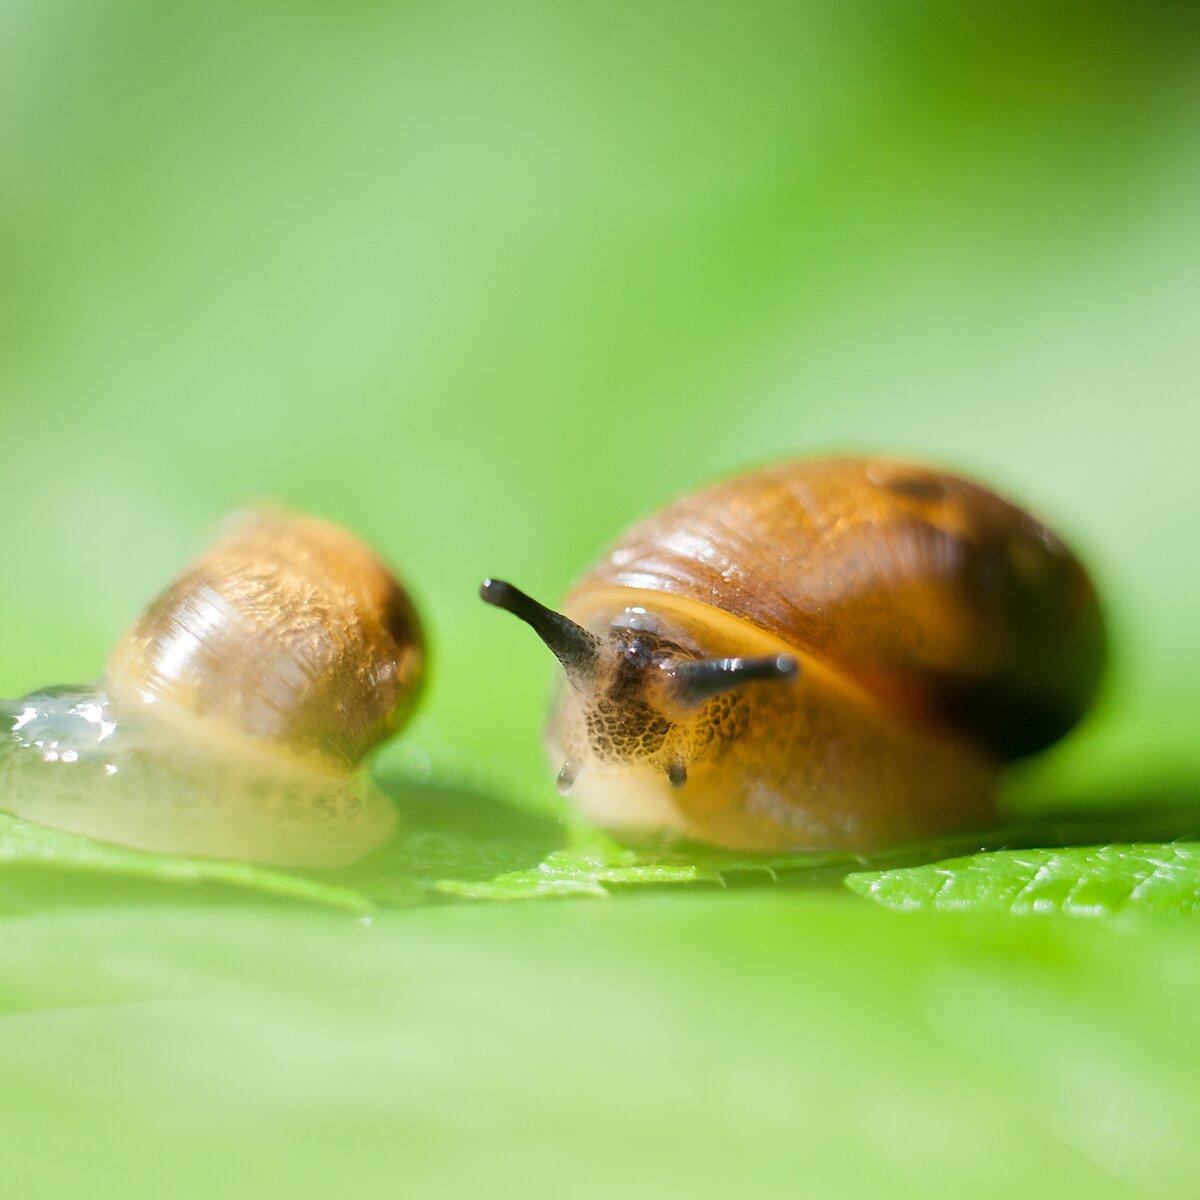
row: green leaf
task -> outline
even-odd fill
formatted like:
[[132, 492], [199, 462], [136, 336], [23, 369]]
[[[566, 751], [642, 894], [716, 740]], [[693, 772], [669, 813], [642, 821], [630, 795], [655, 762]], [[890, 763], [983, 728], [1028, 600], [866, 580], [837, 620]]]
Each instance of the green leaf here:
[[[1019, 846], [1047, 847], [1195, 836], [1200, 812], [1184, 805], [1059, 818], [1049, 815], [985, 834], [950, 835], [888, 850], [869, 858], [840, 853], [801, 853], [767, 856], [738, 853], [687, 842], [628, 846], [568, 816], [542, 813], [466, 787], [408, 783], [394, 771], [387, 784], [400, 813], [399, 831], [391, 841], [356, 864], [337, 870], [284, 869], [237, 862], [146, 853], [59, 832], [0, 813], [0, 907], [25, 909], [64, 902], [66, 876], [88, 880], [90, 902], [120, 897], [136, 880], [159, 889], [182, 889], [208, 901], [233, 888], [277, 900], [293, 900], [364, 912], [377, 907], [395, 908], [442, 899], [497, 901], [606, 896], [633, 889], [748, 886], [829, 887], [848, 873], [874, 864], [886, 873], [853, 878], [919, 878], [922, 864], [965, 852]], [[53, 868], [53, 878], [39, 882], [36, 871]], [[1030, 850], [1022, 861], [1050, 851]]]
[[708, 847], [681, 845], [677, 848], [635, 849], [621, 845], [597, 830], [584, 826], [571, 826], [569, 845], [548, 855], [534, 868], [502, 874], [489, 880], [474, 882], [451, 879], [439, 880], [434, 888], [442, 894], [473, 900], [506, 900], [577, 896], [605, 897], [618, 888], [693, 885], [725, 886], [733, 880], [752, 878], [761, 881], [777, 881], [784, 875], [818, 871], [830, 865], [855, 861], [842, 854], [798, 854], [785, 856], [761, 857], [724, 853]]
[[[0, 927], [0, 1196], [385, 1197], [842, 1196], [875, 1200], [1176, 1197], [1195, 1193], [1200, 970], [1195, 920], [1016, 920], [1004, 912], [893, 914], [842, 887], [841, 872], [902, 865], [742, 861], [688, 847], [625, 850], [561, 822], [539, 736], [553, 663], [523, 628], [479, 604], [476, 583], [495, 570], [552, 603], [622, 526], [701, 483], [771, 458], [865, 448], [964, 468], [1035, 507], [1094, 567], [1113, 629], [1107, 700], [1089, 726], [1011, 785], [1040, 810], [1148, 805], [1165, 779], [1200, 802], [1196, 387], [1200, 372], [1200, 107], [1196, 4], [765, 2], [738, 4], [163, 4], [18, 0], [0, 11], [0, 315], [0, 696], [100, 674], [114, 639], [231, 508], [266, 497], [334, 518], [374, 543], [412, 586], [431, 638], [431, 684], [394, 765], [403, 836], [349, 871], [323, 875], [156, 859], [6, 825]], [[1005, 832], [986, 848], [1167, 842], [1197, 829], [1125, 825]], [[375, 911], [279, 900], [276, 883], [372, 900]], [[453, 903], [455, 896], [600, 895], [606, 903]], [[982, 850], [979, 843], [915, 847], [907, 867]]]
[[851, 874], [845, 881], [852, 890], [889, 908], [905, 910], [937, 909], [1020, 913], [1060, 913], [1095, 916], [1129, 912], [1190, 915], [1200, 911], [1200, 842], [1175, 842], [1160, 844], [1144, 843], [1004, 851], [978, 854], [922, 866]]

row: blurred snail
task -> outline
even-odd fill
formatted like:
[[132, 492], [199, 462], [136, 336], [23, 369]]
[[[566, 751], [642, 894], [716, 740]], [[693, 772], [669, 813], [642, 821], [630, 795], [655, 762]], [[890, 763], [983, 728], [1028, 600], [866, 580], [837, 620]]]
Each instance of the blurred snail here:
[[901, 462], [847, 458], [786, 463], [723, 482], [678, 501], [631, 528], [569, 592], [559, 615], [499, 579], [483, 582], [482, 598], [529, 623], [565, 669], [548, 732], [562, 790], [572, 789], [586, 815], [623, 832], [671, 832], [734, 849], [769, 852], [820, 848], [861, 852], [943, 831], [985, 825], [994, 815], [998, 767], [1051, 745], [1080, 719], [1098, 686], [1106, 639], [1095, 591], [1077, 559], [1042, 523], [986, 489], [951, 474]]
[[92, 686], [51, 688], [3, 704], [0, 739], [0, 808], [41, 824], [146, 850], [244, 859], [296, 866], [338, 867], [359, 857], [389, 837], [395, 822], [394, 807], [372, 788], [360, 765], [373, 747], [400, 727], [410, 712], [422, 681], [424, 657], [421, 627], [413, 606], [391, 573], [366, 547], [332, 524], [284, 512], [243, 516], [145, 610], [111, 653], [104, 679]]

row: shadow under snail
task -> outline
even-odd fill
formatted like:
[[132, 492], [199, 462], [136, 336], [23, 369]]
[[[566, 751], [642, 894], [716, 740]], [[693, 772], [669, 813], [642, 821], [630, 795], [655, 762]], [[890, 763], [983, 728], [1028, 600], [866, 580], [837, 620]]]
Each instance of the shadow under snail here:
[[485, 580], [481, 597], [530, 624], [565, 670], [547, 732], [562, 791], [571, 790], [587, 817], [626, 834], [675, 834], [749, 852], [834, 849], [864, 852], [939, 832], [985, 825], [994, 818], [997, 770], [1054, 743], [1077, 723], [1097, 690], [1105, 653], [1105, 633], [1095, 591], [1079, 562], [1055, 535], [1029, 514], [975, 483], [922, 465], [846, 457], [775, 465], [689, 495], [633, 527], [571, 588], [558, 614], [501, 580]]
[[421, 624], [404, 590], [376, 555], [343, 531], [323, 521], [282, 512], [246, 515], [157, 598], [119, 642], [98, 685], [47, 689], [2, 705], [12, 730], [0, 742], [0, 807], [33, 822], [145, 850], [235, 858], [295, 866], [335, 867], [353, 861], [388, 838], [395, 825], [395, 807], [373, 788], [361, 764], [373, 747], [398, 729], [410, 713], [423, 680], [424, 654]]

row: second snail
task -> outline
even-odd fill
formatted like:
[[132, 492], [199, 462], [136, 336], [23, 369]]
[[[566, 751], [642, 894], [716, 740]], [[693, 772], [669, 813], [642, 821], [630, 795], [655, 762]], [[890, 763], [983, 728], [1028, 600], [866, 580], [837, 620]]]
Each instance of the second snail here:
[[823, 849], [863, 852], [950, 830], [984, 827], [996, 819], [996, 780], [1002, 766], [1048, 747], [1076, 725], [1096, 693], [1105, 657], [1105, 632], [1096, 593], [1083, 567], [1062, 541], [1035, 517], [976, 483], [937, 469], [881, 459], [845, 458], [782, 463], [696, 492], [632, 527], [574, 584], [557, 613], [501, 580], [485, 580], [481, 597], [530, 624], [565, 671], [546, 733], [561, 785], [594, 821], [627, 835], [680, 835], [734, 849], [762, 852]]
[[37, 823], [144, 850], [251, 860], [291, 866], [336, 867], [354, 861], [390, 837], [397, 821], [393, 804], [373, 787], [362, 765], [374, 747], [405, 723], [421, 687], [425, 657], [421, 624], [405, 590], [372, 552], [342, 529], [323, 521], [286, 512], [251, 514], [233, 522], [219, 542], [189, 566], [144, 610], [111, 653], [103, 680], [91, 685], [52, 687], [0, 705], [10, 730], [0, 742], [0, 807]]

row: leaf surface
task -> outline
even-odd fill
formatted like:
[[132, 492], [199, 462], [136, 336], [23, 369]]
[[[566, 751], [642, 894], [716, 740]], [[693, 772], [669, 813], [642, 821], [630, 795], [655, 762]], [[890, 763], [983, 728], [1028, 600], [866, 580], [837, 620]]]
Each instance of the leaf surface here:
[[1200, 842], [1176, 842], [1159, 844], [1137, 843], [1003, 851], [978, 854], [920, 866], [850, 874], [845, 883], [854, 891], [885, 906], [906, 911], [928, 909], [1017, 913], [1060, 913], [1095, 916], [1134, 912], [1191, 916], [1200, 910]]

